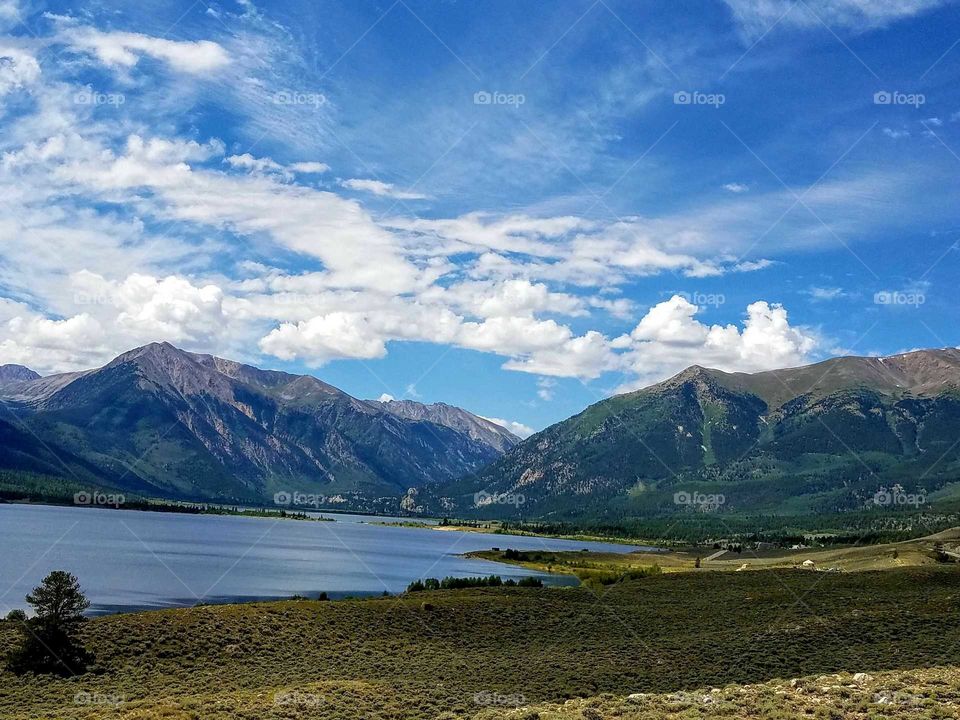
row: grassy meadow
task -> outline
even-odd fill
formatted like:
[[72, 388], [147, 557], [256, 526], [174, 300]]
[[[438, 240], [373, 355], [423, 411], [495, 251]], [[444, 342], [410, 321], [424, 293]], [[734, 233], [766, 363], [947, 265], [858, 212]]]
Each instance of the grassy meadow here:
[[960, 561], [960, 529], [955, 528], [922, 538], [890, 543], [842, 547], [756, 550], [744, 547], [739, 551], [722, 551], [707, 547], [695, 547], [654, 552], [636, 551], [628, 553], [585, 551], [536, 551], [516, 552], [508, 548], [467, 553], [469, 557], [511, 564], [534, 570], [575, 575], [585, 582], [605, 582], [648, 572], [654, 566], [660, 572], [774, 570], [837, 571], [846, 572], [940, 565], [936, 557], [937, 548], [953, 554], [944, 559]]
[[[84, 642], [98, 658], [90, 673], [68, 679], [0, 674], [0, 718], [14, 720], [109, 718], [136, 720], [208, 720], [282, 718], [542, 718], [667, 717], [671, 708], [682, 710], [681, 717], [730, 717], [719, 713], [729, 702], [751, 708], [752, 717], [787, 718], [793, 702], [807, 704], [815, 717], [848, 717], [845, 706], [866, 707], [865, 717], [887, 717], [901, 706], [872, 701], [872, 693], [844, 687], [852, 673], [868, 673], [887, 685], [875, 692], [894, 692], [898, 683], [920, 683], [911, 695], [944, 697], [955, 705], [960, 654], [960, 573], [954, 567], [934, 565], [861, 572], [821, 573], [785, 568], [740, 572], [661, 573], [600, 587], [554, 588], [490, 588], [428, 592], [385, 598], [331, 602], [300, 600], [168, 610], [101, 617], [84, 624]], [[0, 622], [0, 648], [7, 649], [14, 639], [15, 628]], [[938, 714], [925, 699], [915, 706], [921, 717], [955, 717]], [[816, 680], [835, 673], [845, 674], [838, 680]], [[827, 688], [806, 694], [797, 688]]]

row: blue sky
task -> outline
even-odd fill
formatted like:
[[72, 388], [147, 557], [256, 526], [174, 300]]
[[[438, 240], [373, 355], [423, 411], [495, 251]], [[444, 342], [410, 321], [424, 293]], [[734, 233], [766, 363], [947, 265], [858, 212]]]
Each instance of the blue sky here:
[[155, 340], [295, 372], [311, 372], [359, 397], [395, 396], [455, 404], [537, 430], [607, 395], [661, 380], [693, 363], [744, 371], [810, 362], [839, 354], [887, 354], [916, 348], [956, 345], [960, 226], [960, 4], [944, 1], [791, 0], [416, 2], [37, 2], [0, 0], [0, 359], [51, 372], [97, 366], [124, 349]]

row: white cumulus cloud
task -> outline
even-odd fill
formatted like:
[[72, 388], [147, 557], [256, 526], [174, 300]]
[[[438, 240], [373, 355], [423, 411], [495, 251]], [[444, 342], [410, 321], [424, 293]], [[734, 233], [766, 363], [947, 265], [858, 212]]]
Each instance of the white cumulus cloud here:
[[628, 384], [632, 389], [666, 378], [694, 364], [729, 371], [750, 372], [801, 364], [809, 360], [819, 341], [813, 331], [790, 325], [786, 309], [779, 305], [758, 300], [748, 306], [742, 328], [735, 325], [706, 325], [694, 317], [702, 310], [676, 294], [670, 299], [655, 306], [644, 316], [628, 337], [620, 338], [615, 344], [625, 349], [623, 360], [626, 368], [636, 376], [636, 380]]
[[385, 340], [372, 325], [370, 319], [360, 314], [344, 312], [335, 312], [296, 324], [284, 323], [260, 340], [260, 347], [264, 352], [286, 360], [303, 358], [310, 364], [340, 358], [369, 359], [383, 357], [386, 353]]
[[25, 51], [15, 47], [5, 47], [0, 44], [0, 100], [5, 95], [15, 90], [23, 89], [32, 85], [40, 78], [41, 72], [38, 62], [32, 55]]
[[525, 439], [536, 432], [533, 428], [520, 422], [491, 417], [486, 417], [480, 416], [484, 419], [508, 430], [521, 439]]

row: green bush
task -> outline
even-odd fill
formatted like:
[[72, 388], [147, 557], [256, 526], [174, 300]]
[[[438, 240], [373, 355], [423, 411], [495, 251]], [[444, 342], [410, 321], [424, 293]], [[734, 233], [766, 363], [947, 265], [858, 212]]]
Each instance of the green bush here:
[[661, 568], [656, 564], [649, 567], [628, 570], [624, 572], [601, 570], [581, 569], [576, 571], [577, 577], [586, 585], [590, 587], [605, 587], [626, 581], [635, 580], [661, 574]]

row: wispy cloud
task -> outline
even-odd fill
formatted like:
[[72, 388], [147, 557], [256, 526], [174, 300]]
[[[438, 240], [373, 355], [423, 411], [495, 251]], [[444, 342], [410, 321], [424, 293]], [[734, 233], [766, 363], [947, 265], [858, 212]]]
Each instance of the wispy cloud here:
[[425, 199], [428, 197], [421, 193], [401, 190], [397, 188], [392, 184], [370, 179], [348, 179], [341, 182], [344, 187], [354, 190], [371, 193], [377, 196], [392, 198], [400, 200], [416, 200]]
[[849, 297], [851, 294], [838, 287], [824, 287], [812, 286], [805, 291], [813, 301], [820, 302], [824, 302], [836, 300]]
[[83, 26], [69, 26], [62, 31], [60, 37], [73, 51], [91, 54], [107, 67], [132, 68], [145, 55], [164, 62], [175, 71], [192, 74], [207, 74], [221, 69], [231, 61], [223, 46], [209, 40], [191, 41], [177, 41], [130, 32], [105, 32]]
[[901, 0], [894, 2], [885, 2], [874, 0], [810, 0], [806, 2], [794, 2], [790, 0], [724, 0], [735, 18], [750, 35], [758, 35], [766, 32], [776, 25], [800, 27], [827, 27], [854, 31], [883, 26], [901, 19], [911, 17], [948, 4], [952, 0]]

